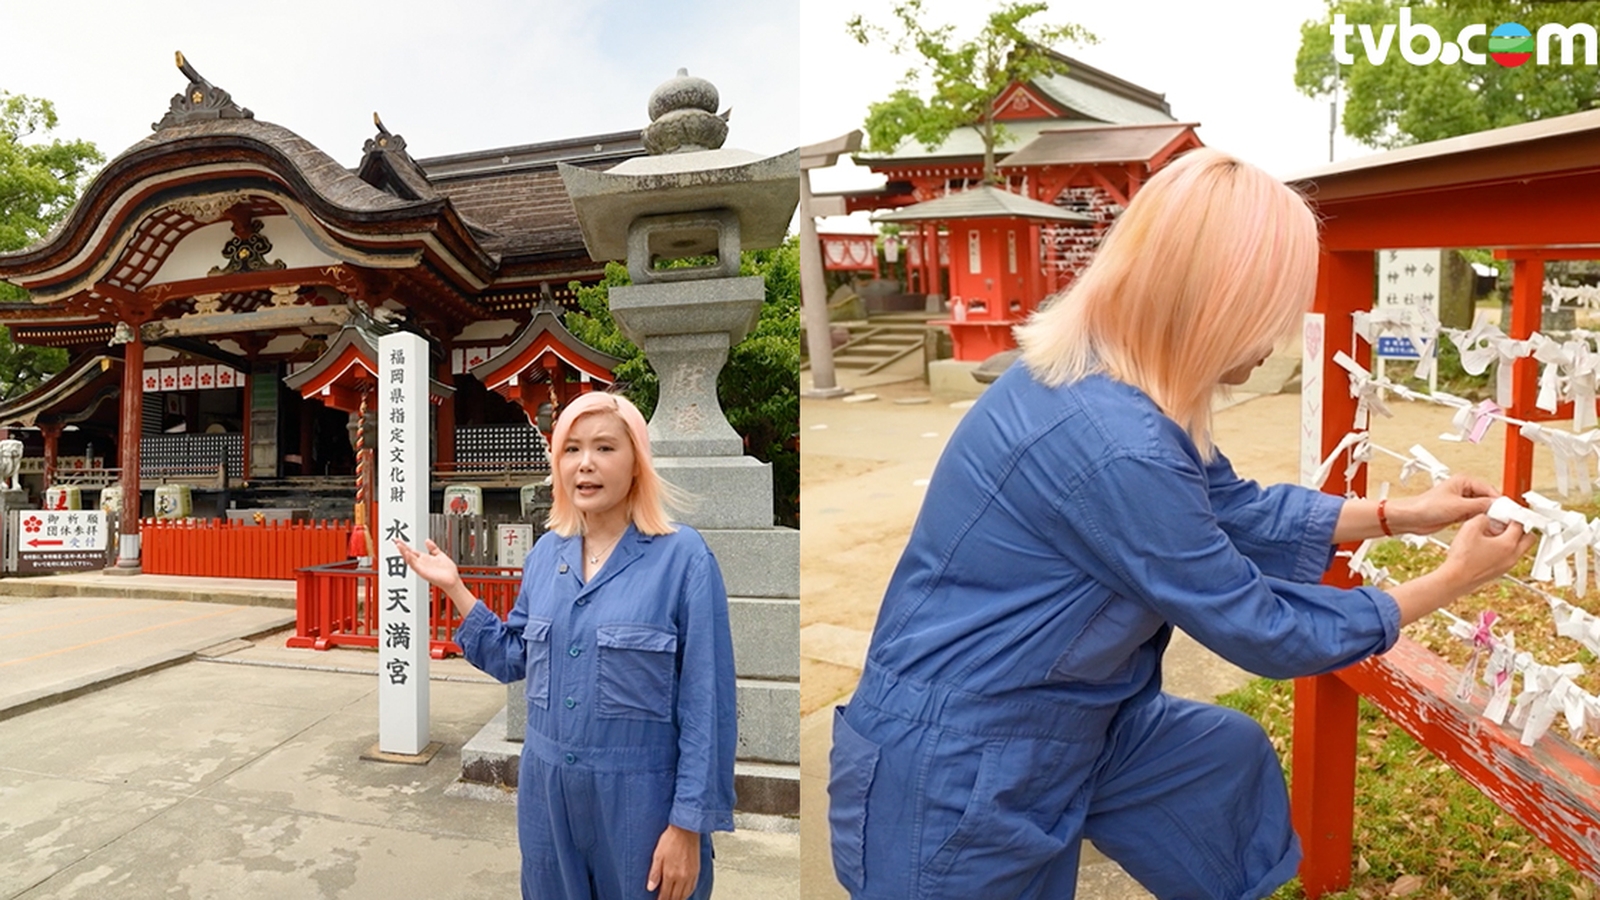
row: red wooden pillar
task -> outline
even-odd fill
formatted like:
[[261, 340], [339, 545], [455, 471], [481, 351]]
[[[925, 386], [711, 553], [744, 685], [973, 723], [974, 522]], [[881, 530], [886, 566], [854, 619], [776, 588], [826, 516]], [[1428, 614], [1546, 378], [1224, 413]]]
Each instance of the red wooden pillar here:
[[120, 452], [122, 499], [120, 522], [120, 541], [116, 569], [138, 569], [140, 560], [139, 537], [139, 520], [141, 505], [140, 480], [140, 449], [142, 430], [142, 402], [144, 347], [137, 323], [132, 326], [132, 339], [124, 345], [124, 370], [121, 391]]
[[[1293, 723], [1291, 807], [1292, 820], [1305, 854], [1299, 873], [1307, 896], [1313, 899], [1348, 886], [1351, 871], [1358, 694], [1334, 674], [1296, 679]], [[1326, 354], [1322, 382], [1322, 433], [1319, 457], [1326, 458], [1350, 428], [1357, 403], [1350, 395], [1347, 374], [1331, 361], [1338, 350], [1350, 351], [1354, 337], [1352, 311], [1371, 308], [1374, 291], [1374, 267], [1372, 251], [1324, 252], [1320, 260], [1315, 311], [1324, 314]], [[1358, 582], [1343, 567], [1335, 566], [1325, 578], [1326, 582], [1348, 587]], [[1331, 493], [1343, 493], [1342, 464], [1334, 463], [1335, 476], [1324, 489]], [[1363, 340], [1352, 355], [1363, 364], [1370, 358], [1370, 347]], [[1359, 494], [1365, 491], [1365, 469], [1361, 470], [1352, 486]]]
[[43, 457], [44, 465], [43, 484], [46, 489], [52, 486], [57, 467], [59, 451], [59, 438], [63, 431], [64, 425], [57, 423], [39, 424], [44, 443]]
[[[241, 479], [247, 481], [251, 478], [252, 434], [251, 422], [252, 418], [253, 360], [239, 375], [239, 383], [242, 390], [241, 415], [241, 432], [242, 458], [240, 462]], [[307, 457], [306, 464], [310, 463]]]
[[[1510, 337], [1519, 340], [1527, 339], [1541, 325], [1541, 305], [1544, 274], [1544, 258], [1536, 255], [1513, 258], [1513, 274]], [[1502, 491], [1508, 496], [1519, 498], [1532, 488], [1533, 444], [1517, 430], [1508, 428], [1505, 446]], [[1531, 356], [1514, 361], [1513, 365], [1511, 406], [1507, 413], [1513, 418], [1530, 419], [1534, 417], [1537, 394], [1537, 362]]]

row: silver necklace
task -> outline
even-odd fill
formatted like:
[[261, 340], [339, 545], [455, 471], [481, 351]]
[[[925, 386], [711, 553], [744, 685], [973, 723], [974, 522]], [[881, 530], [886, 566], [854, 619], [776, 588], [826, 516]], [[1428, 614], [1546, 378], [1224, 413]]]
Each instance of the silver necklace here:
[[620, 539], [623, 534], [620, 534], [610, 542], [604, 549], [596, 551], [587, 557], [588, 561], [591, 565], [595, 565], [599, 564], [601, 556], [610, 550]]

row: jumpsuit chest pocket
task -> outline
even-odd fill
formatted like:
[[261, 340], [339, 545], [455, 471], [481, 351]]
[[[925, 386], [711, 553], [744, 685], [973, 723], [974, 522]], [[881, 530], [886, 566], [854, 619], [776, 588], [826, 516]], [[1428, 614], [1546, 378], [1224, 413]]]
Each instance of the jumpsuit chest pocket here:
[[1160, 630], [1164, 620], [1139, 602], [1113, 595], [1105, 599], [1051, 668], [1048, 678], [1053, 681], [1073, 681], [1091, 684], [1123, 684], [1133, 677], [1137, 651], [1141, 645]]
[[599, 625], [596, 635], [598, 663], [597, 690], [597, 713], [599, 717], [671, 721], [675, 702], [677, 634], [653, 625], [625, 623]]
[[526, 660], [526, 696], [530, 703], [542, 709], [548, 708], [551, 675], [550, 620], [530, 618], [523, 632]]

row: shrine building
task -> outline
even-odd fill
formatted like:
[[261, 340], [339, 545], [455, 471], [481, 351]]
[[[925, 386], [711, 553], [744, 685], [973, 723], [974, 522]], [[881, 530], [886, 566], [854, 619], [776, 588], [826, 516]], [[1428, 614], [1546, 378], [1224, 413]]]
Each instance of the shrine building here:
[[[893, 210], [876, 220], [902, 223], [896, 240], [906, 263], [906, 292], [940, 297], [949, 316], [939, 323], [952, 330], [958, 358], [975, 362], [1013, 343], [1008, 330], [1047, 297], [1067, 287], [1091, 256], [1100, 236], [1149, 177], [1183, 152], [1201, 146], [1196, 123], [1177, 121], [1164, 96], [1047, 49], [1068, 71], [1010, 85], [994, 102], [994, 119], [1005, 130], [994, 154], [999, 182], [986, 196], [956, 197], [983, 185], [984, 145], [977, 127], [962, 127], [931, 149], [910, 137], [893, 151], [856, 154], [853, 160], [888, 179], [881, 188], [839, 194], [847, 212]], [[828, 235], [822, 238], [827, 269], [866, 269], [846, 236]], [[1017, 203], [991, 196], [996, 189], [1018, 195]]]
[[121, 485], [121, 531], [137, 533], [137, 516], [152, 513], [154, 487], [174, 483], [192, 485], [195, 515], [221, 516], [226, 507], [305, 506], [313, 517], [350, 515], [355, 489], [357, 422], [365, 405], [369, 430], [376, 425], [375, 335], [397, 327], [423, 334], [432, 348], [433, 489], [468, 480], [515, 510], [517, 488], [548, 473], [542, 426], [575, 394], [608, 385], [617, 360], [586, 346], [565, 329], [559, 313], [576, 305], [570, 283], [599, 281], [605, 267], [590, 258], [556, 164], [603, 168], [645, 153], [638, 130], [419, 159], [379, 119], [354, 170], [283, 126], [261, 121], [178, 55], [187, 84], [147, 137], [116, 156], [96, 175], [61, 226], [34, 247], [0, 255], [0, 277], [28, 291], [28, 301], [0, 305], [0, 319], [17, 343], [66, 349], [67, 367], [27, 394], [0, 405], [0, 425], [23, 443], [33, 491], [69, 482], [87, 491]]

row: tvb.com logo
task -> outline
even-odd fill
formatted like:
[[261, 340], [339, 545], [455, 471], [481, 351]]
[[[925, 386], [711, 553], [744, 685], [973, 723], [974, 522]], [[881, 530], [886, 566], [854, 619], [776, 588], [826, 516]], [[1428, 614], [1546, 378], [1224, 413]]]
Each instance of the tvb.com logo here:
[[1375, 66], [1384, 64], [1396, 48], [1405, 62], [1417, 66], [1435, 64], [1484, 66], [1491, 61], [1507, 68], [1520, 66], [1532, 59], [1536, 65], [1551, 65], [1553, 47], [1561, 65], [1574, 65], [1581, 46], [1583, 65], [1595, 66], [1600, 52], [1600, 39], [1594, 26], [1584, 23], [1569, 25], [1553, 23], [1540, 26], [1536, 35], [1520, 23], [1506, 22], [1491, 29], [1486, 24], [1471, 24], [1461, 28], [1450, 42], [1428, 23], [1414, 22], [1410, 7], [1401, 7], [1399, 24], [1351, 24], [1343, 13], [1335, 14], [1330, 30], [1333, 39], [1335, 59], [1342, 65], [1353, 65], [1356, 61], [1350, 38], [1356, 38], [1368, 62]]

